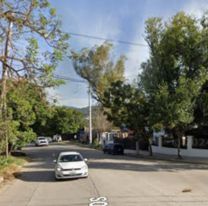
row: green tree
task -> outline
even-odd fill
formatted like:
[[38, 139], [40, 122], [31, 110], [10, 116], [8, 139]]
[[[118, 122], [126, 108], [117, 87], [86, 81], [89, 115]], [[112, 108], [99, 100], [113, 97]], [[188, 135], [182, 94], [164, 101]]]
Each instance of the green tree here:
[[[18, 147], [21, 147], [30, 142], [36, 137], [36, 132], [38, 132], [35, 127], [39, 122], [39, 126], [45, 123], [50, 109], [49, 105], [46, 99], [46, 96], [42, 88], [36, 85], [25, 80], [20, 80], [18, 81], [13, 81], [8, 84], [9, 88], [7, 100], [7, 103], [9, 114], [10, 123], [13, 129], [10, 133], [9, 144], [11, 149]], [[13, 125], [17, 127], [12, 126]]]
[[73, 61], [74, 68], [78, 75], [85, 79], [89, 82], [90, 87], [92, 88], [93, 96], [100, 102], [102, 102], [103, 95], [105, 90], [110, 86], [112, 82], [125, 79], [124, 78], [124, 74], [125, 64], [124, 66], [125, 61], [125, 57], [123, 56], [122, 56], [114, 63], [112, 59], [111, 58], [111, 53], [112, 45], [107, 43], [104, 43], [104, 44], [100, 46], [96, 46], [90, 49], [84, 49], [79, 53], [73, 52], [71, 57]]
[[207, 80], [208, 75], [207, 70], [207, 50], [208, 42], [203, 34], [208, 28], [199, 24], [198, 20], [191, 16], [186, 15], [184, 12], [179, 12], [168, 22], [163, 23], [161, 19], [157, 18], [148, 19], [146, 23], [146, 40], [150, 48], [150, 57], [147, 62], [142, 64], [141, 84], [144, 88], [147, 95], [150, 100], [150, 121], [157, 127], [161, 127], [171, 129], [173, 133], [177, 138], [178, 146], [178, 157], [180, 157], [180, 140], [186, 130], [194, 120], [194, 110], [196, 106], [196, 101], [200, 94], [202, 87]]
[[[53, 71], [57, 65], [58, 61], [62, 59], [62, 55], [65, 53], [68, 46], [67, 42], [68, 35], [61, 31], [60, 26], [60, 20], [57, 18], [55, 9], [51, 7], [47, 0], [20, 0], [6, 1], [4, 0], [0, 2], [0, 47], [3, 52], [0, 57], [0, 61], [2, 64], [1, 92], [0, 97], [0, 116], [3, 123], [7, 122], [8, 116], [7, 100], [6, 100], [8, 88], [7, 87], [8, 79], [15, 79], [26, 78], [37, 85], [46, 86], [51, 86], [60, 83], [53, 79]], [[7, 132], [0, 138], [5, 140], [6, 148], [8, 148], [8, 137]], [[8, 149], [6, 149], [6, 155], [8, 155]]]
[[48, 121], [49, 132], [50, 131], [52, 132], [51, 135], [54, 134], [69, 134], [76, 133], [79, 129], [84, 127], [85, 122], [84, 117], [82, 113], [73, 109], [69, 108], [62, 106], [64, 107], [55, 107], [53, 116]]
[[[105, 91], [103, 102], [105, 108], [108, 108], [104, 111], [107, 115], [109, 120], [113, 121], [115, 125], [120, 126], [124, 123], [128, 128], [133, 130], [135, 134], [135, 137], [138, 143], [140, 140], [144, 139], [150, 142], [151, 136], [151, 128], [149, 122], [149, 105], [146, 97], [143, 91], [138, 87], [134, 85], [126, 84], [120, 81], [113, 83], [109, 89]], [[152, 154], [151, 143], [149, 143], [149, 150], [151, 156]]]

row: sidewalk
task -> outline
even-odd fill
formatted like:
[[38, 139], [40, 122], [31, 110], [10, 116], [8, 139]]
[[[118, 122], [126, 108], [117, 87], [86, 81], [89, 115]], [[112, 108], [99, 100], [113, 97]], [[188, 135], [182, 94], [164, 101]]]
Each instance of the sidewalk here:
[[[199, 157], [194, 157], [182, 156], [182, 159], [178, 159], [177, 154], [175, 155], [169, 155], [165, 154], [153, 153], [153, 156], [149, 156], [149, 152], [147, 151], [140, 150], [140, 153], [138, 154], [136, 154], [136, 150], [133, 150], [125, 149], [124, 152], [125, 155], [129, 156], [146, 160], [153, 160], [158, 161], [156, 160], [168, 161], [180, 163], [184, 163], [199, 164], [203, 164], [208, 165], [208, 156], [207, 158]], [[100, 150], [100, 149], [90, 147], [89, 145], [84, 145], [80, 143], [74, 142], [68, 142], [68, 141], [62, 144], [74, 144], [80, 146], [89, 148], [93, 149]]]
[[180, 159], [177, 157], [177, 153], [176, 155], [169, 155], [165, 154], [153, 153], [153, 156], [149, 156], [149, 152], [147, 151], [138, 151], [141, 153], [137, 154], [136, 155], [136, 150], [127, 150], [125, 149], [124, 153], [128, 156], [130, 156], [143, 159], [156, 160], [171, 161], [179, 163], [184, 163], [201, 164], [208, 164], [208, 156], [207, 158], [199, 157], [194, 157], [182, 156], [182, 159]]

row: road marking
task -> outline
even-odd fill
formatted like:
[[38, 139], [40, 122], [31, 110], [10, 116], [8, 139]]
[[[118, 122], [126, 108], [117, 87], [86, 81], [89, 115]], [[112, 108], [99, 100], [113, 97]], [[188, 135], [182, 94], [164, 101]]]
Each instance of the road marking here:
[[97, 197], [93, 198], [95, 197], [91, 198], [90, 197], [90, 201], [89, 206], [108, 206], [107, 198], [105, 197]]

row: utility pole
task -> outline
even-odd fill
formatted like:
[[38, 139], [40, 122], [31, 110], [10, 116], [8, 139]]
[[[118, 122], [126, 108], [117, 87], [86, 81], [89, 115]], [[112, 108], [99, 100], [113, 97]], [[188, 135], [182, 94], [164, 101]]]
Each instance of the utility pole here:
[[89, 144], [92, 144], [92, 115], [91, 100], [91, 87], [89, 83], [89, 91], [88, 95], [89, 105]]

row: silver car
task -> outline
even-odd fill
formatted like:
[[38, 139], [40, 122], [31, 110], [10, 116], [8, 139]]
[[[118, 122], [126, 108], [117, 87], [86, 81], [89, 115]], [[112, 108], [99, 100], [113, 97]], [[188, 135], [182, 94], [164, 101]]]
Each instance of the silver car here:
[[43, 137], [38, 137], [35, 143], [36, 146], [47, 146], [49, 144], [47, 138]]
[[77, 178], [84, 177], [88, 177], [88, 167], [86, 163], [87, 161], [87, 159], [83, 159], [82, 155], [80, 153], [76, 152], [61, 152], [56, 160], [54, 160], [55, 164], [55, 177], [57, 180], [60, 179]]

